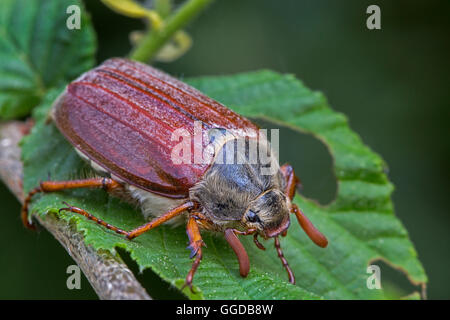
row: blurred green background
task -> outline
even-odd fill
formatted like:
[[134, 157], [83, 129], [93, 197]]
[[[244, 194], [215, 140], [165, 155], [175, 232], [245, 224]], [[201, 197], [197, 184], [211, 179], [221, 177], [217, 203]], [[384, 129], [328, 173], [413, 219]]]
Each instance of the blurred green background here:
[[[361, 135], [363, 141], [384, 158], [389, 166], [389, 175], [396, 187], [393, 197], [397, 215], [406, 227], [429, 277], [428, 297], [432, 299], [449, 299], [450, 240], [448, 199], [450, 195], [449, 92], [450, 3], [446, 1], [338, 1], [324, 0], [309, 1], [287, 0], [217, 0], [187, 30], [194, 39], [193, 48], [175, 63], [155, 65], [179, 77], [228, 74], [266, 68], [294, 74], [310, 88], [324, 92], [333, 108], [347, 115], [354, 130]], [[0, 299], [35, 299], [97, 298], [84, 278], [81, 291], [66, 289], [67, 267], [74, 263], [58, 243], [46, 232], [32, 233], [22, 227], [19, 217], [19, 204], [4, 186], [0, 185], [1, 212]], [[310, 137], [297, 135], [285, 130], [281, 133], [281, 161], [288, 160], [294, 164], [304, 184], [304, 194], [325, 203], [331, 201], [336, 188], [331, 170], [331, 159], [323, 145]], [[98, 34], [99, 46], [97, 57], [98, 63], [112, 56], [125, 56], [130, 50], [128, 32], [144, 28], [140, 21], [122, 17], [110, 11], [97, 0], [84, 1]], [[137, 277], [149, 287], [156, 288], [148, 291], [156, 298], [181, 297], [148, 270]], [[403, 275], [382, 264], [382, 278], [404, 292], [413, 290]], [[366, 25], [366, 9], [372, 3], [381, 7], [381, 30], [367, 30]]]

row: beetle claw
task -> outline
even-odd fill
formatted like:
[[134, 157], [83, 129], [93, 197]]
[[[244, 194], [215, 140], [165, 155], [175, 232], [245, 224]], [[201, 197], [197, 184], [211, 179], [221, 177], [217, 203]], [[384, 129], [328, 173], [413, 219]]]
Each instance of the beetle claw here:
[[194, 290], [194, 288], [192, 284], [192, 282], [185, 281], [185, 282], [181, 288], [181, 291], [185, 289], [183, 288], [189, 287], [190, 290], [192, 294], [197, 294], [198, 292]]
[[191, 252], [189, 258], [191, 259], [196, 256], [199, 250], [202, 246], [205, 246], [206, 248], [206, 244], [202, 241], [204, 240], [199, 240], [197, 241], [192, 243], [188, 246], [187, 247]]
[[62, 203], [68, 207], [61, 208], [58, 210], [58, 214], [62, 212], [60, 211], [72, 211], [72, 209], [73, 207], [66, 202], [64, 200]]

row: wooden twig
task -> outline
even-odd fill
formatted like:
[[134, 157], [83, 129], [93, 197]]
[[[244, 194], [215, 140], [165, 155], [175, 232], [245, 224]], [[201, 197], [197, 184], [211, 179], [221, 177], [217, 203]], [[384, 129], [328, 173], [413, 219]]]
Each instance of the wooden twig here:
[[[136, 279], [134, 275], [124, 263], [118, 254], [114, 255], [109, 252], [99, 252], [84, 243], [82, 235], [74, 230], [72, 226], [48, 214], [44, 219], [35, 215], [35, 219], [59, 241], [78, 265], [85, 275], [100, 299], [129, 300], [147, 300], [151, 299], [145, 290]], [[23, 202], [22, 181], [23, 170], [20, 158], [21, 151], [18, 143], [28, 130], [28, 124], [15, 121], [6, 123], [0, 124], [0, 177], [20, 202]]]

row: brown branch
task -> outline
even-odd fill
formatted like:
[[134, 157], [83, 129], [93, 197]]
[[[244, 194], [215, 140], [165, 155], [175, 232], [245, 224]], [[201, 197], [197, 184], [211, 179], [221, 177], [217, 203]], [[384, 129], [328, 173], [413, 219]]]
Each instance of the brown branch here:
[[[35, 219], [57, 239], [75, 261], [84, 273], [100, 299], [135, 300], [147, 300], [151, 299], [145, 290], [136, 279], [133, 274], [124, 263], [118, 254], [114, 255], [109, 252], [99, 252], [84, 243], [82, 235], [74, 230], [74, 228], [65, 222], [60, 220], [55, 217], [49, 215], [44, 218], [35, 215]], [[22, 190], [22, 176], [23, 172], [20, 157], [21, 152], [18, 143], [27, 131], [28, 124], [19, 122], [0, 123], [0, 177], [21, 203], [24, 197]]]

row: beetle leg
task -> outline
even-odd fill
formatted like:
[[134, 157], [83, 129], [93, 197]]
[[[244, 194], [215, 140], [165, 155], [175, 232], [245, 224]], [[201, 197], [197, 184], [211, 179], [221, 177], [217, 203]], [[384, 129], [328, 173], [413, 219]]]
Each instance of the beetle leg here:
[[143, 225], [138, 227], [131, 231], [126, 231], [112, 225], [94, 216], [86, 211], [82, 209], [77, 207], [71, 206], [64, 202], [68, 207], [59, 209], [59, 211], [68, 211], [80, 214], [93, 221], [119, 234], [124, 235], [130, 240], [144, 233], [149, 230], [154, 228], [171, 219], [183, 213], [194, 206], [192, 202], [187, 202], [166, 212], [166, 213]]
[[286, 186], [285, 193], [289, 198], [291, 201], [294, 198], [296, 189], [297, 188], [302, 185], [301, 184], [300, 179], [296, 176], [294, 170], [292, 166], [288, 164], [284, 164], [280, 169], [285, 178], [286, 182]]
[[295, 277], [286, 259], [283, 254], [281, 247], [280, 242], [278, 237], [275, 237], [275, 247], [277, 251], [278, 256], [280, 259], [282, 263], [288, 274], [289, 280], [290, 283], [295, 284]]
[[249, 257], [248, 256], [245, 249], [240, 241], [236, 235], [236, 230], [232, 229], [226, 229], [225, 232], [225, 238], [235, 253], [238, 259], [239, 264], [240, 274], [242, 277], [246, 277], [248, 275], [250, 267]]
[[29, 219], [28, 214], [29, 205], [31, 201], [33, 196], [38, 193], [43, 193], [61, 191], [61, 190], [79, 188], [103, 188], [109, 192], [123, 187], [121, 184], [114, 180], [109, 178], [92, 178], [90, 179], [77, 180], [63, 181], [45, 181], [41, 182], [39, 186], [31, 190], [28, 194], [24, 201], [21, 212], [21, 218], [24, 225], [25, 226], [30, 229], [35, 229], [35, 226], [31, 223]]
[[122, 235], [127, 235], [128, 233], [129, 232], [123, 230], [108, 223], [94, 216], [88, 212], [80, 208], [72, 206], [65, 202], [62, 202], [68, 206], [69, 207], [59, 209], [59, 213], [62, 211], [67, 211], [75, 213], [77, 213], [84, 216], [88, 219], [93, 221], [101, 225], [106, 228], [115, 232]]
[[189, 240], [189, 245], [187, 248], [191, 250], [190, 258], [196, 257], [195, 259], [183, 285], [182, 289], [187, 286], [192, 290], [190, 291], [194, 293], [192, 285], [194, 275], [197, 269], [200, 264], [202, 257], [202, 246], [205, 245], [202, 239], [196, 219], [192, 214], [189, 218], [186, 229]]
[[[32, 229], [36, 228], [28, 219], [28, 208], [32, 198], [37, 193], [41, 193], [54, 192], [68, 189], [83, 188], [104, 188], [107, 192], [112, 192], [122, 188], [122, 185], [118, 182], [112, 179], [98, 177], [100, 178], [95, 178], [79, 180], [61, 181], [45, 181], [40, 183], [40, 186], [30, 191], [24, 201], [21, 214], [22, 220], [25, 226]], [[129, 232], [109, 224], [82, 209], [68, 205], [68, 207], [60, 209], [60, 211], [64, 210], [80, 214], [93, 221], [107, 228], [125, 236], [130, 240], [163, 223], [179, 215], [185, 211], [196, 206], [191, 202], [186, 202], [179, 206], [170, 210], [159, 217]]]
[[134, 229], [127, 234], [127, 238], [130, 240], [146, 232], [179, 215], [184, 213], [187, 210], [191, 209], [196, 205], [192, 202], [188, 201], [168, 211], [162, 215], [147, 223]]

